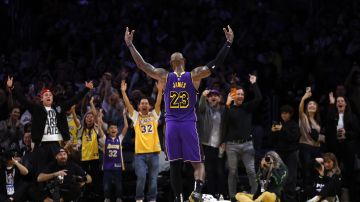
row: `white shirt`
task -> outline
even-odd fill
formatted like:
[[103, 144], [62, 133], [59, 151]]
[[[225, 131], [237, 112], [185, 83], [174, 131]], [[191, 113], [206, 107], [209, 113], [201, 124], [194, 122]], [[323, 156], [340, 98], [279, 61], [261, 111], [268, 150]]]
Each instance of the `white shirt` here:
[[59, 141], [63, 140], [63, 138], [57, 126], [57, 124], [56, 113], [54, 109], [50, 107], [45, 107], [45, 108], [47, 112], [47, 118], [45, 126], [44, 133], [42, 138], [42, 142], [51, 141]]

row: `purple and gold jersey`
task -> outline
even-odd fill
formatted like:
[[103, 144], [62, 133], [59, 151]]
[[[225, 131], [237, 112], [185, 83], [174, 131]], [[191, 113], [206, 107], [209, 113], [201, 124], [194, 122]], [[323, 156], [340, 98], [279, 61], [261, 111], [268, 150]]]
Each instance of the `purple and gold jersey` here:
[[166, 121], [196, 121], [195, 106], [197, 99], [197, 91], [194, 86], [192, 82], [191, 73], [189, 72], [184, 72], [180, 74], [182, 75], [178, 75], [174, 72], [168, 73], [166, 85], [164, 90], [165, 110]]
[[122, 168], [123, 161], [122, 157], [121, 142], [120, 137], [117, 137], [113, 139], [110, 137], [106, 137], [105, 142], [104, 149], [103, 166], [103, 170], [118, 170]]

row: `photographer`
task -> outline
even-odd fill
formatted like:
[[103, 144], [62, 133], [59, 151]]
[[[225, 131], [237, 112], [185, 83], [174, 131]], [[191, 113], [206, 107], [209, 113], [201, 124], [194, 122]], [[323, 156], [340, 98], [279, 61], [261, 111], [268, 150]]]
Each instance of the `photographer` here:
[[280, 157], [275, 151], [270, 151], [265, 154], [265, 156], [261, 161], [260, 167], [257, 174], [257, 179], [258, 185], [256, 193], [253, 195], [245, 193], [237, 193], [235, 197], [236, 200], [242, 202], [253, 202], [251, 201], [260, 202], [275, 202], [280, 201], [281, 192], [283, 188], [283, 186], [286, 181], [288, 171], [286, 166], [283, 162]]
[[56, 162], [51, 163], [41, 172], [37, 178], [37, 182], [47, 182], [47, 185], [45, 187], [45, 193], [46, 197], [44, 201], [51, 201], [62, 200], [67, 201], [76, 200], [80, 195], [81, 190], [79, 189], [86, 183], [91, 183], [92, 179], [86, 172], [82, 170], [80, 166], [68, 160], [68, 155], [66, 151], [61, 147], [56, 154]]
[[312, 198], [306, 202], [319, 202], [317, 201], [326, 202], [334, 202], [338, 200], [336, 196], [339, 191], [341, 187], [341, 172], [336, 158], [333, 153], [325, 153], [322, 158], [316, 158], [314, 165], [314, 167], [318, 173], [318, 177], [314, 181], [312, 189], [309, 193], [312, 193], [313, 198]]
[[3, 153], [2, 155], [4, 162], [2, 162], [0, 170], [0, 201], [4, 201], [8, 202], [13, 201], [22, 201], [26, 193], [26, 186], [21, 177], [28, 174], [28, 169], [19, 162], [20, 157], [17, 157], [17, 152], [13, 150], [10, 150]]

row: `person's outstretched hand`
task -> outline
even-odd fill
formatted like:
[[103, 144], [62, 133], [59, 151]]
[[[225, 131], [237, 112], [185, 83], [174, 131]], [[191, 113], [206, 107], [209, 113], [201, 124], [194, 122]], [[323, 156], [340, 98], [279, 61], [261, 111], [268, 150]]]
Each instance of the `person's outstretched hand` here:
[[229, 42], [232, 44], [233, 43], [234, 35], [233, 31], [229, 25], [228, 24], [227, 28], [223, 28], [224, 33], [227, 40]]
[[128, 47], [132, 45], [133, 45], [133, 38], [135, 30], [131, 30], [131, 32], [127, 26], [126, 29], [124, 37], [125, 42]]

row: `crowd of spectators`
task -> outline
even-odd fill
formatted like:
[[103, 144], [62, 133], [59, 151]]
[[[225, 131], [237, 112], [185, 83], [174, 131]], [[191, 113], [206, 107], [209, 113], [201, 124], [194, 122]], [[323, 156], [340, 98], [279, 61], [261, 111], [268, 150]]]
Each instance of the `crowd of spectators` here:
[[[261, 127], [264, 134], [270, 133], [271, 122], [278, 119], [279, 107], [285, 103], [297, 109], [307, 86], [311, 87], [313, 98], [318, 101], [319, 112], [325, 127], [328, 102], [328, 94], [331, 90], [338, 96], [347, 96], [354, 114], [360, 117], [360, 69], [357, 63], [360, 57], [360, 2], [353, 0], [334, 1], [310, 0], [283, 1], [279, 0], [247, 0], [235, 2], [230, 0], [221, 1], [211, 0], [173, 1], [160, 0], [150, 1], [143, 0], [121, 1], [81, 0], [77, 1], [49, 0], [26, 1], [16, 0], [0, 0], [0, 18], [2, 30], [0, 37], [0, 144], [3, 149], [25, 148], [22, 152], [31, 151], [34, 146], [26, 139], [31, 125], [31, 116], [25, 107], [19, 106], [17, 102], [7, 90], [6, 81], [9, 75], [14, 76], [15, 80], [22, 88], [26, 98], [38, 103], [40, 91], [45, 87], [51, 89], [55, 96], [55, 100], [66, 100], [85, 88], [84, 81], [93, 80], [95, 87], [75, 108], [80, 120], [84, 117], [90, 104], [91, 96], [95, 107], [104, 109], [104, 122], [117, 122], [120, 131], [123, 126], [123, 103], [120, 95], [120, 82], [125, 79], [128, 84], [127, 92], [132, 102], [136, 104], [143, 95], [155, 98], [157, 90], [153, 80], [137, 69], [123, 41], [123, 35], [126, 26], [136, 30], [136, 43], [144, 58], [156, 67], [169, 68], [170, 54], [175, 51], [181, 51], [186, 59], [187, 69], [202, 65], [214, 56], [223, 42], [221, 28], [229, 24], [234, 30], [235, 40], [224, 65], [202, 83], [200, 93], [206, 89], [217, 89], [223, 97], [223, 104], [231, 86], [235, 83], [248, 86], [248, 74], [255, 74], [259, 79], [258, 85], [261, 90], [263, 98], [253, 117], [253, 125]], [[262, 151], [272, 147], [267, 135], [254, 136], [255, 150]], [[124, 141], [124, 149], [130, 151], [134, 149], [133, 135], [128, 135]], [[246, 99], [252, 99], [254, 94], [250, 92]], [[164, 119], [160, 119], [160, 128]], [[352, 152], [360, 154], [358, 149]]]

